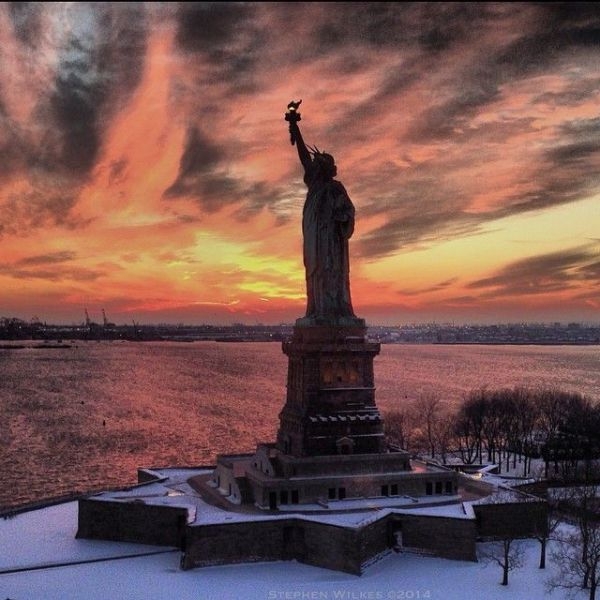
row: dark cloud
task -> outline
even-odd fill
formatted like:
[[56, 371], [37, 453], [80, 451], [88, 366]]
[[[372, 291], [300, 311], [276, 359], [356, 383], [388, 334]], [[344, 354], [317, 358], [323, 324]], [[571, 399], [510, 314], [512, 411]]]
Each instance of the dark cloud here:
[[129, 164], [127, 158], [122, 158], [122, 159], [112, 162], [109, 167], [109, 183], [114, 184], [121, 182], [124, 178], [128, 164]]
[[184, 49], [221, 55], [224, 48], [228, 46], [244, 26], [254, 9], [249, 3], [233, 2], [185, 2], [180, 5], [178, 17], [177, 42]]
[[474, 296], [466, 295], [459, 296], [454, 296], [450, 298], [446, 301], [446, 305], [455, 307], [464, 306], [471, 306], [476, 307], [480, 306], [480, 297], [473, 295]]
[[568, 51], [589, 48], [597, 48], [600, 41], [600, 12], [597, 3], [548, 3], [535, 3], [536, 15], [529, 23], [530, 29], [493, 58], [492, 63], [504, 78], [511, 77], [519, 77], [532, 74], [546, 67]]
[[[28, 229], [50, 225], [73, 226], [80, 225], [71, 213], [81, 184], [85, 181], [95, 165], [108, 123], [139, 83], [143, 67], [146, 41], [144, 7], [143, 3], [13, 3], [6, 7], [13, 24], [16, 39], [22, 46], [20, 57], [0, 56], [7, 61], [22, 60], [18, 67], [24, 85], [31, 79], [31, 88], [41, 90], [28, 121], [18, 120], [6, 110], [6, 103], [0, 97], [0, 177], [5, 179], [17, 176], [29, 181], [31, 192], [9, 197], [0, 206], [0, 233], [22, 233]], [[45, 54], [56, 58], [56, 71], [38, 69], [35, 57], [39, 55], [41, 65]], [[4, 69], [15, 68], [15, 64], [7, 64]]]
[[[4, 170], [11, 169], [16, 171], [25, 167], [40, 173], [72, 177], [72, 184], [85, 177], [94, 166], [108, 121], [139, 83], [144, 61], [146, 39], [145, 22], [145, 9], [142, 3], [26, 3], [14, 3], [7, 7], [15, 28], [15, 36], [24, 47], [23, 55], [28, 61], [37, 53], [57, 56], [57, 68], [53, 79], [46, 82], [28, 126], [16, 127], [8, 114], [3, 116], [12, 136], [4, 146]], [[34, 78], [47, 75], [49, 71], [42, 73], [25, 63], [21, 68], [23, 77], [32, 76], [32, 86], [39, 87], [41, 82]], [[68, 37], [60, 42], [61, 36], [52, 34], [58, 18], [64, 20], [64, 28], [61, 32], [69, 31]]]
[[316, 23], [316, 27], [313, 34], [316, 51], [321, 53], [336, 50], [341, 44], [358, 43], [376, 45], [400, 45], [408, 41], [409, 35], [404, 23], [407, 10], [398, 3], [376, 2], [371, 3], [359, 2], [337, 2], [331, 4], [329, 9], [321, 13], [321, 21]]
[[459, 279], [455, 277], [433, 285], [428, 287], [414, 290], [408, 290], [404, 289], [398, 290], [398, 294], [405, 296], [418, 296], [422, 294], [432, 293], [446, 289], [453, 286]]
[[279, 201], [281, 192], [262, 181], [249, 183], [242, 179], [233, 177], [227, 173], [227, 158], [224, 149], [217, 145], [196, 127], [189, 127], [184, 150], [180, 160], [178, 176], [171, 186], [162, 194], [166, 200], [184, 196], [194, 198], [203, 209], [209, 212], [215, 212], [227, 205], [242, 203], [236, 215], [239, 220], [246, 220], [266, 207], [274, 207]]
[[[127, 2], [121, 10], [118, 3], [109, 3], [105, 5], [76, 5], [75, 9], [82, 12], [74, 18], [92, 22], [95, 31], [91, 34], [84, 30], [74, 32], [66, 47], [61, 50], [60, 64], [55, 83], [55, 87], [49, 99], [48, 109], [61, 134], [60, 143], [61, 151], [57, 158], [59, 163], [75, 174], [86, 174], [93, 167], [101, 144], [104, 126], [103, 120], [137, 85], [141, 76], [145, 50], [145, 35], [143, 7]], [[46, 162], [52, 162], [51, 156], [46, 155]]]
[[223, 150], [215, 144], [196, 127], [189, 127], [185, 147], [180, 160], [178, 176], [171, 186], [164, 192], [164, 197], [168, 199], [183, 196], [195, 197], [202, 206], [210, 212], [218, 210], [224, 206], [238, 200], [238, 182], [221, 170], [220, 163], [224, 155]]
[[543, 152], [537, 163], [531, 163], [537, 169], [531, 179], [537, 186], [532, 190], [507, 199], [506, 205], [488, 216], [492, 218], [517, 214], [533, 210], [537, 210], [578, 200], [596, 193], [600, 185], [600, 119], [580, 119], [563, 123], [558, 129], [554, 145]]
[[587, 248], [562, 251], [523, 259], [508, 264], [493, 276], [471, 282], [466, 287], [472, 289], [485, 290], [484, 296], [495, 297], [499, 296], [516, 295], [542, 294], [561, 291], [572, 288], [583, 281], [597, 280], [596, 265], [597, 252]]
[[470, 210], [471, 197], [449, 183], [449, 179], [471, 165], [480, 164], [486, 160], [494, 165], [495, 155], [485, 156], [489, 144], [501, 144], [512, 135], [529, 131], [533, 121], [528, 118], [514, 121], [494, 121], [465, 129], [464, 133], [454, 134], [454, 142], [464, 145], [464, 152], [457, 151], [435, 161], [418, 165], [419, 177], [412, 175], [413, 168], [402, 172], [393, 166], [388, 169], [383, 165], [377, 174], [358, 183], [358, 192], [369, 198], [378, 187], [377, 178], [389, 184], [388, 189], [401, 190], [382, 202], [380, 198], [363, 209], [366, 214], [388, 214], [388, 222], [362, 238], [359, 246], [361, 255], [367, 258], [389, 255], [404, 247], [413, 246], [456, 236], [476, 234], [483, 223], [511, 216], [573, 202], [592, 195], [600, 188], [600, 119], [579, 119], [564, 123], [556, 128], [552, 139], [545, 150], [531, 152], [523, 166], [523, 172], [527, 174], [526, 190], [513, 193], [507, 192], [502, 204], [474, 214]]
[[178, 179], [184, 181], [206, 173], [223, 159], [224, 153], [222, 149], [215, 144], [196, 127], [191, 127], [188, 129], [185, 147], [180, 163]]
[[8, 2], [8, 13], [12, 22], [16, 38], [23, 43], [32, 47], [36, 47], [40, 39], [42, 21], [41, 14], [42, 16], [43, 7], [41, 2]]
[[277, 225], [281, 225], [289, 221], [289, 216], [278, 211], [277, 207], [284, 201], [285, 191], [279, 188], [270, 185], [264, 182], [256, 182], [249, 185], [242, 186], [240, 198], [245, 200], [235, 214], [236, 218], [243, 222], [247, 221], [258, 214], [264, 209], [268, 208], [278, 216]]
[[43, 162], [47, 165], [52, 164], [55, 160], [59, 162], [60, 166], [75, 174], [86, 173], [92, 168], [100, 145], [101, 136], [97, 125], [99, 110], [103, 102], [104, 90], [99, 86], [90, 86], [83, 79], [87, 70], [87, 64], [71, 61], [67, 73], [60, 75], [56, 82], [56, 87], [49, 104], [50, 111], [59, 128], [61, 136], [61, 152], [57, 155], [53, 152], [45, 154]]
[[595, 141], [583, 141], [575, 143], [566, 144], [553, 149], [547, 153], [548, 159], [554, 163], [561, 165], [588, 164], [591, 158], [598, 154], [600, 150], [600, 139]]
[[4, 235], [21, 235], [33, 229], [50, 226], [58, 226], [70, 228], [82, 227], [88, 224], [75, 218], [71, 213], [76, 201], [75, 196], [46, 194], [38, 191], [34, 191], [26, 194], [13, 195], [0, 205], [0, 238]]
[[71, 251], [58, 251], [56, 252], [26, 257], [11, 264], [7, 263], [0, 263], [0, 274], [23, 280], [40, 279], [54, 282], [67, 280], [80, 281], [93, 281], [105, 275], [103, 271], [68, 265], [78, 257]]
[[[470, 33], [456, 34], [455, 40], [479, 42], [483, 39], [486, 30], [493, 31], [494, 27], [514, 28], [522, 12], [531, 11], [521, 35], [509, 44], [482, 52], [472, 61], [455, 72], [456, 86], [444, 88], [446, 100], [432, 105], [415, 120], [409, 132], [409, 139], [416, 141], [443, 139], [454, 139], [457, 131], [465, 128], [480, 111], [498, 98], [502, 85], [539, 73], [569, 53], [588, 48], [597, 48], [600, 43], [600, 11], [597, 5], [571, 8], [569, 4], [556, 3], [528, 4], [517, 3], [504, 6], [493, 5], [479, 6], [470, 13], [457, 9], [451, 21], [458, 32], [468, 29]], [[443, 17], [444, 11], [427, 5], [432, 12]], [[570, 95], [576, 95], [576, 91], [572, 90]]]
[[233, 83], [232, 92], [245, 93], [257, 90], [252, 78], [254, 66], [260, 58], [260, 51], [265, 41], [265, 33], [260, 31], [252, 22], [258, 8], [256, 4], [236, 2], [188, 2], [180, 4], [177, 17], [177, 27], [176, 42], [182, 50], [202, 56], [214, 67], [209, 78], [211, 82], [222, 81]]
[[421, 28], [418, 38], [420, 45], [426, 50], [435, 54], [446, 50], [456, 44], [472, 39], [481, 25], [493, 19], [498, 17], [492, 5], [476, 2], [466, 3], [423, 3], [419, 8], [418, 22]]
[[[423, 61], [428, 56], [434, 57], [454, 46], [470, 39], [480, 22], [491, 22], [499, 9], [490, 9], [486, 3], [398, 3], [376, 2], [290, 3], [184, 3], [179, 5], [177, 34], [176, 39], [179, 47], [186, 52], [202, 56], [212, 68], [208, 81], [225, 81], [232, 84], [231, 93], [249, 93], [258, 89], [253, 79], [254, 70], [265, 58], [264, 50], [277, 44], [278, 37], [284, 33], [290, 39], [297, 39], [298, 43], [291, 46], [288, 54], [279, 56], [279, 69], [327, 57], [333, 58], [335, 74], [352, 74], [358, 71], [369, 61], [369, 49], [387, 48], [399, 53], [408, 49], [422, 54]], [[400, 75], [390, 87], [398, 89], [415, 76]]]
[[[600, 260], [585, 265], [580, 268], [580, 273], [585, 277], [591, 280], [595, 280], [596, 282], [600, 283]], [[599, 299], [600, 299], [600, 292], [596, 292]], [[600, 257], [600, 251], [596, 254]]]
[[447, 49], [455, 44], [471, 38], [480, 23], [490, 19], [496, 11], [486, 3], [426, 3], [362, 2], [338, 2], [325, 5], [325, 10], [321, 14], [321, 19], [314, 31], [314, 44], [319, 53], [336, 50], [343, 44], [358, 44], [376, 47], [392, 47], [398, 50], [410, 47], [419, 48], [426, 52], [436, 54]]
[[23, 140], [23, 134], [22, 130], [10, 115], [9, 115], [1, 98], [0, 99], [0, 180], [9, 175], [26, 164], [26, 158], [29, 150]]
[[33, 266], [53, 264], [68, 262], [74, 260], [76, 257], [76, 253], [69, 251], [59, 251], [42, 255], [29, 256], [20, 260], [15, 264], [18, 266]]
[[[416, 85], [425, 85], [429, 74], [447, 70], [446, 82], [435, 82], [442, 94], [433, 90], [430, 104], [419, 116], [413, 115], [406, 141], [421, 142], [454, 138], [457, 131], [467, 127], [482, 108], [494, 101], [500, 93], [500, 87], [510, 75], [498, 65], [508, 61], [503, 55], [504, 48], [483, 50], [466, 63], [460, 58], [453, 65], [453, 52], [464, 54], [468, 43], [474, 48], [482, 45], [486, 39], [486, 33], [492, 33], [499, 28], [511, 29], [521, 13], [533, 9], [528, 5], [507, 5], [486, 3], [337, 3], [337, 10], [327, 10], [324, 14], [324, 25], [315, 31], [317, 53], [339, 53], [341, 48], [362, 48], [365, 44], [394, 50], [407, 57], [397, 69], [391, 69], [388, 77], [363, 104], [358, 106], [337, 124], [337, 130], [343, 130], [350, 121], [362, 120], [366, 116], [380, 114], [378, 108], [391, 101], [398, 101], [401, 93]], [[358, 70], [360, 63], [355, 54], [348, 54], [353, 70]], [[362, 56], [368, 61], [372, 54], [363, 48]], [[336, 64], [344, 65], [344, 53]]]
[[474, 77], [473, 79], [461, 78], [461, 85], [456, 87], [451, 99], [440, 104], [434, 105], [422, 112], [418, 119], [415, 119], [409, 130], [407, 137], [409, 141], [422, 143], [428, 141], [454, 138], [459, 130], [466, 129], [473, 117], [478, 113], [479, 109], [493, 101], [498, 96], [499, 88], [495, 82], [485, 78]]
[[477, 227], [482, 219], [464, 213], [459, 215], [438, 211], [440, 212], [406, 214], [400, 217], [391, 217], [388, 222], [365, 235], [357, 242], [358, 254], [364, 258], [373, 260], [382, 257], [389, 256], [405, 248], [429, 244], [434, 242], [476, 233]]
[[[385, 215], [386, 219], [385, 223], [364, 235], [356, 242], [359, 255], [367, 259], [375, 259], [382, 256], [389, 256], [402, 249], [429, 244], [437, 240], [449, 239], [458, 236], [476, 233], [478, 227], [485, 217], [468, 213], [469, 199], [454, 186], [445, 172], [432, 166], [415, 170], [409, 169], [404, 173], [394, 176], [392, 164], [382, 174], [378, 172], [367, 184], [371, 184], [373, 189], [377, 189], [377, 176], [386, 182], [389, 196], [380, 198], [372, 190], [369, 196], [378, 198], [367, 206], [361, 208], [359, 216]], [[364, 187], [360, 185], [358, 190], [361, 196], [369, 193], [368, 185]]]
[[[355, 133], [350, 143], [354, 145], [361, 143], [368, 143], [372, 141], [369, 129], [369, 124], [377, 125], [380, 121], [380, 108], [391, 102], [398, 103], [398, 95], [407, 90], [413, 85], [418, 83], [422, 76], [423, 63], [419, 65], [413, 64], [401, 69], [395, 69], [391, 70], [381, 85], [374, 89], [371, 95], [362, 102], [357, 103], [353, 108], [337, 116], [323, 133], [326, 138], [342, 142], [347, 140], [349, 130]], [[399, 116], [403, 115], [401, 105], [399, 107]], [[357, 131], [357, 123], [362, 127]]]
[[178, 214], [180, 215], [176, 215], [177, 220], [181, 223], [185, 224], [196, 223], [200, 221], [200, 217], [187, 214]]
[[85, 282], [94, 281], [106, 275], [104, 271], [76, 267], [65, 269], [66, 268], [44, 269], [22, 269], [14, 267], [7, 267], [0, 264], [0, 274], [9, 276], [15, 279], [26, 280], [39, 279], [53, 282], [69, 280], [81, 282]]
[[600, 94], [600, 78], [591, 78], [587, 79], [573, 81], [562, 90], [557, 92], [553, 91], [545, 92], [538, 95], [534, 101], [540, 104], [547, 104], [551, 106], [577, 106]]
[[577, 119], [565, 122], [560, 125], [560, 131], [565, 134], [580, 139], [584, 138], [593, 139], [597, 139], [600, 134], [600, 118], [594, 118], [590, 119]]

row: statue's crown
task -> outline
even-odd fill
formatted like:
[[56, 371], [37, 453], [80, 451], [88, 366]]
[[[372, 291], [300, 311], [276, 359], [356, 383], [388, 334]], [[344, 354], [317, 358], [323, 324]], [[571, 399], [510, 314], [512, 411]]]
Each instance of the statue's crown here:
[[308, 148], [314, 160], [324, 164], [333, 166], [335, 163], [334, 157], [330, 154], [325, 152], [321, 152], [316, 146], [312, 147], [309, 146]]

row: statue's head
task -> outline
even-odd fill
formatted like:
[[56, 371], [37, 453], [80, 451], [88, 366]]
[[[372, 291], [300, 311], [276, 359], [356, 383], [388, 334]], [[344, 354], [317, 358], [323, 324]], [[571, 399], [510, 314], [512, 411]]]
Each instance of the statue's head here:
[[321, 152], [317, 150], [312, 152], [313, 158], [313, 164], [317, 167], [324, 178], [329, 179], [335, 177], [337, 173], [337, 168], [333, 156], [327, 153]]

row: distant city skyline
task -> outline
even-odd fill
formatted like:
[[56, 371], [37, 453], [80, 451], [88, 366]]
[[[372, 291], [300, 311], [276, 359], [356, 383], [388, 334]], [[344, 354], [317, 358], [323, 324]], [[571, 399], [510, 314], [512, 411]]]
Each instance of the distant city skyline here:
[[350, 242], [352, 299], [356, 314], [374, 325], [421, 323], [600, 322], [600, 79], [598, 75], [600, 10], [595, 3], [1, 3], [0, 8], [0, 279], [0, 316], [67, 324], [83, 322], [86, 307], [92, 319], [101, 323], [103, 308], [114, 323], [291, 323], [305, 312], [301, 219], [305, 189], [283, 117], [288, 101], [302, 98], [302, 130], [307, 142], [335, 155], [341, 180], [356, 207], [356, 231]]

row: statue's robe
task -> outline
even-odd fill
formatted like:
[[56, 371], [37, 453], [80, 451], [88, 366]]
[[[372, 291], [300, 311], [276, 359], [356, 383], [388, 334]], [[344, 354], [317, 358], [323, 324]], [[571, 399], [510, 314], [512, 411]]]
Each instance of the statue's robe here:
[[309, 187], [303, 211], [303, 255], [306, 274], [307, 292], [307, 308], [306, 317], [320, 321], [335, 322], [337, 317], [354, 317], [351, 301], [349, 277], [349, 256], [348, 241], [354, 231], [354, 207], [343, 185], [336, 180], [320, 181], [307, 174], [305, 181]]

